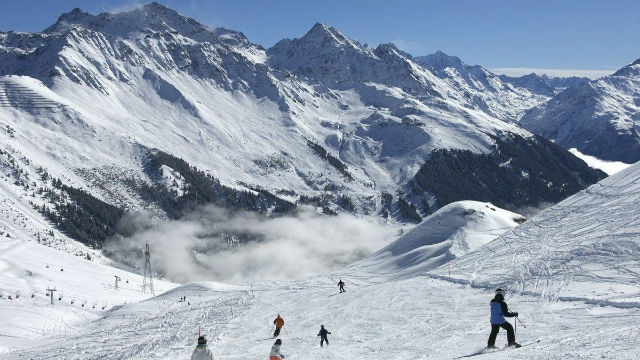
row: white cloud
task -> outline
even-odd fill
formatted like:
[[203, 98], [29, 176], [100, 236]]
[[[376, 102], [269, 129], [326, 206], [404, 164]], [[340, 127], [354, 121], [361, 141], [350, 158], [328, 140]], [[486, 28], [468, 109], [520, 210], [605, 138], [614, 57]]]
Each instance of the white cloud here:
[[[134, 249], [141, 249], [147, 241], [153, 250], [151, 259], [153, 268], [169, 279], [180, 282], [211, 280], [236, 283], [265, 279], [285, 279], [298, 278], [328, 271], [361, 259], [384, 246], [397, 235], [394, 228], [368, 220], [345, 214], [334, 216], [319, 215], [308, 209], [302, 209], [294, 216], [267, 218], [250, 213], [240, 212], [231, 213], [222, 209], [210, 206], [201, 208], [181, 220], [168, 222], [155, 227], [149, 227], [150, 221], [143, 216], [128, 218], [126, 223], [120, 225], [132, 230], [138, 228], [134, 235], [128, 238], [111, 239], [104, 247], [114, 259], [133, 265], [140, 262], [135, 256]], [[229, 246], [224, 233], [243, 233], [255, 235], [257, 239], [242, 246]]]
[[133, 0], [116, 6], [105, 11], [111, 14], [115, 14], [120, 13], [132, 11], [140, 8], [144, 7], [144, 3], [138, 0]]
[[531, 73], [535, 73], [539, 75], [545, 74], [551, 77], [569, 77], [573, 76], [582, 77], [586, 77], [592, 79], [596, 79], [605, 76], [613, 74], [615, 69], [556, 69], [538, 68], [516, 67], [503, 67], [499, 68], [494, 68], [490, 70], [496, 73], [512, 76], [520, 76], [527, 75]]
[[590, 167], [602, 170], [609, 175], [612, 175], [618, 172], [623, 170], [632, 165], [633, 164], [627, 164], [622, 162], [601, 160], [595, 157], [583, 154], [575, 148], [572, 148], [568, 150], [570, 152], [587, 163]]

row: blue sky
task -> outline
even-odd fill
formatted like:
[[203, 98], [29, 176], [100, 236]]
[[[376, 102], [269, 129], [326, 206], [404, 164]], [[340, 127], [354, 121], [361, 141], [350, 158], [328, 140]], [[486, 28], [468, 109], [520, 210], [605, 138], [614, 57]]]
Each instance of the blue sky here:
[[[423, 55], [440, 50], [459, 57], [466, 62], [508, 72], [529, 72], [533, 70], [560, 75], [578, 73], [587, 74], [591, 71], [612, 71], [640, 58], [640, 1], [620, 0], [599, 1], [595, 0], [477, 1], [465, 0], [435, 1], [325, 0], [319, 1], [267, 0], [199, 1], [159, 0], [163, 4], [212, 27], [221, 26], [244, 32], [251, 41], [268, 47], [284, 37], [299, 37], [309, 30], [315, 22], [322, 22], [334, 27], [354, 39], [374, 46], [381, 43], [392, 42], [413, 55]], [[0, 6], [0, 31], [39, 31], [56, 21], [58, 16], [77, 7], [94, 14], [106, 11], [126, 10], [147, 3], [146, 1], [122, 0], [105, 1], [91, 0], [24, 0], [20, 1], [4, 1]]]

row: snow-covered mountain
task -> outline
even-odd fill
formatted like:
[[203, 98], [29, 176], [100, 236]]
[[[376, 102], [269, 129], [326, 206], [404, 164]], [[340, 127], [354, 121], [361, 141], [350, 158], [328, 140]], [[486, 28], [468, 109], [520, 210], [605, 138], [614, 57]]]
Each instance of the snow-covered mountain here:
[[[240, 32], [224, 29], [210, 29], [155, 2], [131, 11], [91, 15], [77, 9], [61, 16], [56, 23], [39, 33], [0, 32], [0, 121], [4, 131], [2, 161], [5, 184], [25, 206], [36, 208], [66, 234], [98, 248], [106, 238], [120, 231], [120, 220], [130, 212], [149, 211], [158, 219], [178, 218], [206, 203], [269, 214], [291, 212], [299, 204], [308, 204], [325, 213], [345, 212], [415, 221], [453, 200], [449, 191], [439, 191], [432, 180], [414, 179], [417, 173], [450, 161], [434, 156], [426, 169], [425, 162], [433, 152], [464, 151], [462, 167], [501, 152], [514, 143], [546, 155], [532, 158], [525, 152], [508, 152], [514, 161], [500, 158], [500, 165], [511, 173], [508, 181], [491, 183], [478, 199], [511, 208], [559, 200], [604, 176], [525, 130], [462, 100], [459, 89], [435, 75], [389, 43], [371, 49], [320, 23], [299, 39], [284, 40], [267, 50], [250, 42]], [[517, 202], [503, 198], [506, 184], [530, 184], [529, 175], [535, 173], [535, 184], [553, 184], [542, 189], [526, 185]], [[468, 181], [475, 176], [465, 172], [462, 180]], [[536, 171], [545, 166], [549, 172]]]
[[425, 56], [412, 57], [414, 61], [425, 68], [444, 81], [456, 91], [447, 94], [467, 106], [483, 111], [496, 118], [506, 121], [517, 122], [527, 110], [548, 100], [557, 93], [567, 87], [589, 81], [585, 78], [552, 78], [531, 74], [520, 77], [511, 77], [503, 75], [497, 75], [478, 65], [470, 66], [457, 57], [448, 55], [441, 51]]
[[521, 121], [522, 126], [533, 132], [554, 140], [558, 144], [568, 149], [576, 148], [581, 152], [601, 159], [621, 161], [627, 163], [634, 163], [640, 161], [640, 59], [624, 67], [611, 75], [569, 88], [547, 102], [532, 109], [525, 114]]

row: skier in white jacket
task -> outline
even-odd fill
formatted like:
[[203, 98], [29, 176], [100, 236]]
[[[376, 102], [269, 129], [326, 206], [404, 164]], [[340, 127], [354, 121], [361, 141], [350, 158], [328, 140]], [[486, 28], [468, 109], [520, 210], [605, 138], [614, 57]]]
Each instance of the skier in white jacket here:
[[281, 360], [285, 358], [285, 356], [284, 355], [280, 353], [280, 347], [282, 343], [281, 339], [277, 339], [273, 345], [271, 349], [269, 360]]
[[191, 357], [191, 360], [212, 360], [214, 359], [213, 355], [210, 350], [206, 347], [207, 340], [204, 336], [200, 336], [198, 339], [198, 344], [194, 350]]

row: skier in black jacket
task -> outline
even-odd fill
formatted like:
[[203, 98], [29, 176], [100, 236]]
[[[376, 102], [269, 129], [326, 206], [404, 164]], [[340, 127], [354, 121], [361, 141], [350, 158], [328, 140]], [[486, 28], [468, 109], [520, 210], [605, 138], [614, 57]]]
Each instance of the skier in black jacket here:
[[329, 345], [327, 335], [332, 333], [328, 331], [324, 328], [324, 325], [321, 325], [321, 328], [318, 334], [321, 338], [321, 342], [320, 343], [321, 347], [323, 347], [323, 342], [326, 342], [327, 346]]
[[345, 292], [344, 285], [345, 285], [343, 281], [340, 278], [340, 281], [338, 283], [340, 293]]
[[520, 347], [521, 345], [515, 342], [515, 334], [512, 325], [506, 321], [505, 317], [518, 317], [518, 312], [510, 312], [506, 303], [504, 300], [504, 290], [500, 288], [496, 290], [494, 299], [492, 299], [490, 303], [491, 309], [491, 315], [490, 319], [491, 325], [491, 331], [488, 342], [487, 348], [495, 348], [495, 341], [500, 328], [504, 328], [507, 332], [508, 346]]

